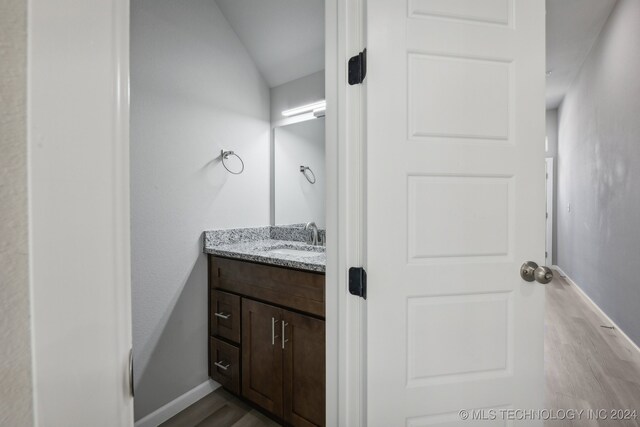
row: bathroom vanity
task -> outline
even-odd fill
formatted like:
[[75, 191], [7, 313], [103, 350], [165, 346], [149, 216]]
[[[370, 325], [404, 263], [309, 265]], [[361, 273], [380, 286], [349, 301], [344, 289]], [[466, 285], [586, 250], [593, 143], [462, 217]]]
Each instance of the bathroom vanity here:
[[264, 227], [252, 229], [220, 230], [205, 233], [205, 252], [209, 257], [209, 375], [227, 390], [258, 406], [286, 425], [295, 426], [325, 426], [325, 301], [324, 248], [306, 243], [309, 233], [299, 227]]

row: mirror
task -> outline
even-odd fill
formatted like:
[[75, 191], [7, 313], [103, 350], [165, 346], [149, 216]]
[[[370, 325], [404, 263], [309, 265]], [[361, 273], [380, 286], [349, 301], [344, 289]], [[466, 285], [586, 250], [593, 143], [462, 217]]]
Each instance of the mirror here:
[[320, 228], [325, 228], [325, 123], [324, 116], [278, 127], [274, 131], [274, 165], [273, 169], [274, 177], [275, 225], [284, 225], [305, 223], [313, 221]]

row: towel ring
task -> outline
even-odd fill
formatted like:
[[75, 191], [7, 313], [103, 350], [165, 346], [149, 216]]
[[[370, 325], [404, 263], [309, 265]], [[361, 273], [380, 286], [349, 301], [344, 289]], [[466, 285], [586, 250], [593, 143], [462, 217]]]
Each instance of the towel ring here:
[[[314, 172], [307, 166], [300, 166], [300, 171], [311, 184], [315, 184], [316, 180], [316, 178]], [[311, 179], [307, 173], [308, 170], [311, 173], [313, 180]]]
[[[244, 163], [242, 159], [233, 151], [229, 151], [221, 150], [221, 155], [222, 163], [225, 169], [232, 174], [238, 175], [242, 173], [244, 170]], [[241, 163], [241, 167], [240, 171], [236, 172], [233, 171], [229, 169], [225, 163], [225, 160], [229, 158], [229, 156], [234, 156], [238, 158], [238, 159]]]

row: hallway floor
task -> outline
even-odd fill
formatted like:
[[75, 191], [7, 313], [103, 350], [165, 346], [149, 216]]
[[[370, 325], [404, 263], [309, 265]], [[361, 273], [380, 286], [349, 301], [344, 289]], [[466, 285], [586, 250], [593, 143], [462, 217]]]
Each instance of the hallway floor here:
[[164, 423], [159, 427], [275, 427], [280, 425], [221, 388], [220, 388], [187, 408]]
[[[556, 278], [546, 286], [545, 348], [546, 408], [554, 410], [563, 409], [586, 410], [582, 419], [549, 421], [545, 422], [545, 427], [568, 426], [640, 426], [640, 355], [617, 330], [601, 327], [610, 326], [606, 319], [586, 301], [575, 287], [555, 272]], [[611, 409], [637, 411], [637, 420], [611, 420]], [[607, 415], [607, 420], [588, 420], [584, 418], [590, 409], [596, 411], [604, 409]]]

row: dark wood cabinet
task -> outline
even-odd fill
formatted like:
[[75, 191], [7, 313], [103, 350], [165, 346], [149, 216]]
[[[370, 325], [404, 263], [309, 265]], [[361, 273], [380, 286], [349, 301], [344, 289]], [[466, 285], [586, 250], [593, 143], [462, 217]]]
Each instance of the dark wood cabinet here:
[[282, 310], [272, 306], [243, 298], [242, 303], [242, 323], [243, 327], [242, 340], [242, 395], [278, 417], [281, 418], [283, 413], [282, 350], [276, 330], [280, 327], [280, 322], [282, 318]]
[[237, 295], [232, 294], [218, 290], [212, 290], [210, 294], [211, 303], [210, 324], [211, 335], [221, 337], [236, 343], [240, 343], [241, 333], [241, 315], [240, 302], [241, 298]]
[[287, 424], [295, 426], [325, 426], [325, 322], [311, 317], [284, 310], [283, 314], [285, 343], [283, 354], [284, 414], [283, 418]]
[[321, 273], [303, 271], [213, 256], [209, 257], [209, 277], [210, 283], [213, 288], [233, 293], [318, 316], [324, 317], [325, 311], [325, 275]]
[[[324, 274], [264, 265], [209, 255], [210, 312], [210, 375], [226, 388], [259, 406], [289, 426], [325, 426], [325, 346], [324, 297]], [[240, 357], [239, 363], [231, 364], [234, 349]], [[230, 366], [239, 367], [238, 377], [234, 377], [235, 372]]]
[[209, 368], [210, 376], [227, 389], [235, 393], [240, 393], [240, 355], [238, 347], [234, 346], [214, 337], [210, 337], [209, 350], [210, 357], [209, 362]]

